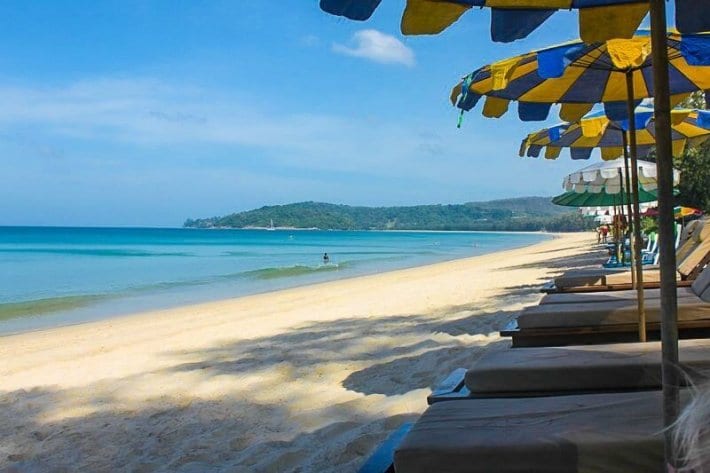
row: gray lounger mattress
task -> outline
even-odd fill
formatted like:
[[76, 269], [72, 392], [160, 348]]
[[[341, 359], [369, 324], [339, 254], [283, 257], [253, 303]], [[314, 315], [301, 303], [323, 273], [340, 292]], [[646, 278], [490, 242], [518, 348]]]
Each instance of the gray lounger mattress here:
[[[429, 407], [395, 451], [394, 460], [397, 473], [448, 473], [595, 472], [616, 473], [664, 471], [662, 424], [662, 394], [658, 391], [515, 399], [475, 399], [437, 403]], [[686, 393], [682, 393], [682, 403], [687, 401]]]

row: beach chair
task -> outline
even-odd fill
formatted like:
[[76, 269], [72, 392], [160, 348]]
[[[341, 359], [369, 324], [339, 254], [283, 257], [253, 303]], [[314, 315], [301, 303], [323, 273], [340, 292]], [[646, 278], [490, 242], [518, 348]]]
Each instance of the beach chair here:
[[[637, 304], [634, 298], [585, 303], [573, 302], [553, 303], [526, 307], [517, 318], [501, 331], [501, 335], [512, 337], [513, 347], [536, 346], [555, 346], [590, 343], [608, 343], [632, 341], [637, 340], [638, 328]], [[689, 291], [684, 291], [678, 301], [678, 329], [681, 338], [705, 338], [710, 336], [710, 269], [705, 269], [693, 283]], [[658, 339], [660, 332], [660, 299], [648, 299], [645, 306], [647, 334], [651, 340]]]
[[[570, 293], [550, 293], [545, 295], [541, 300], [539, 305], [557, 304], [576, 304], [627, 301], [636, 301], [638, 294], [636, 290], [602, 291]], [[695, 280], [691, 282], [691, 286], [677, 288], [677, 296], [679, 300], [691, 300], [697, 297], [710, 283], [710, 268], [706, 267], [701, 272]], [[644, 300], [656, 300], [660, 298], [660, 288], [654, 288], [652, 289], [644, 289]]]
[[[562, 276], [556, 278], [541, 289], [545, 293], [603, 291], [624, 290], [632, 289], [632, 279], [631, 272], [627, 270], [611, 270], [603, 271], [596, 269], [570, 270]], [[710, 225], [705, 225], [703, 220], [696, 223], [690, 231], [688, 239], [677, 248], [676, 259], [678, 275], [678, 286], [689, 286], [704, 266], [710, 262]], [[644, 287], [649, 289], [660, 287], [660, 272], [656, 267], [644, 268]]]
[[[661, 391], [540, 397], [472, 399], [437, 403], [429, 407], [406, 435], [394, 453], [394, 468], [397, 473], [449, 473], [592, 472], [619, 473], [664, 471], [662, 401]], [[689, 399], [688, 390], [681, 390], [681, 405], [686, 405]]]
[[[646, 249], [642, 250], [642, 260], [643, 264], [657, 264], [658, 254], [658, 238], [657, 233], [651, 232], [648, 236], [648, 244]], [[677, 249], [677, 243], [676, 246]]]
[[[524, 348], [485, 352], [469, 369], [460, 368], [453, 371], [427, 398], [429, 405], [439, 402], [464, 399], [498, 397], [531, 397], [609, 392], [621, 392], [658, 389], [662, 387], [661, 370], [661, 342], [636, 343]], [[710, 338], [679, 341], [679, 369], [684, 384], [696, 384], [706, 380], [710, 367]]]

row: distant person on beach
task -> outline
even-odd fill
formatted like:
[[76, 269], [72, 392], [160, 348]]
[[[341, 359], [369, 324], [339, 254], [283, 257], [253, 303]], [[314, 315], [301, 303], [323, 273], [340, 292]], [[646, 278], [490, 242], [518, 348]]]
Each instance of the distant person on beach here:
[[323, 262], [324, 264], [328, 264], [330, 260], [330, 259], [327, 253], [324, 253], [323, 258]]
[[608, 225], [602, 225], [600, 230], [601, 232], [602, 237], [602, 241], [603, 243], [607, 243], [607, 236], [609, 232], [609, 228]]

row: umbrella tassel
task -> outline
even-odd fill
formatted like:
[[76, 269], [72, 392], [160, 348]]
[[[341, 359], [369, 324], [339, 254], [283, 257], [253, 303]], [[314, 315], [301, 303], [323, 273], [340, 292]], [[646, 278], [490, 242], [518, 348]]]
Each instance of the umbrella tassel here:
[[[473, 73], [469, 73], [463, 80], [461, 86], [461, 97], [459, 103], [464, 103], [468, 97], [469, 89], [472, 83], [474, 78]], [[457, 128], [461, 128], [463, 122], [464, 110], [462, 107], [460, 111], [457, 123]]]

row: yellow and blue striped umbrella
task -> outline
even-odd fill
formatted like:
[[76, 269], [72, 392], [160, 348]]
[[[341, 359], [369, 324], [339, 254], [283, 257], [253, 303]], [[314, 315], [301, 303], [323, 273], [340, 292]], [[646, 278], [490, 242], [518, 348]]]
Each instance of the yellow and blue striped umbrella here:
[[[485, 96], [483, 116], [500, 118], [508, 109], [511, 101], [518, 101], [518, 115], [522, 121], [536, 121], [546, 119], [552, 104], [561, 104], [560, 117], [567, 122], [576, 121], [589, 112], [595, 103], [604, 103], [607, 114], [612, 119], [626, 119], [629, 98], [637, 101], [654, 96], [651, 50], [651, 38], [648, 31], [641, 31], [631, 39], [615, 39], [592, 44], [575, 41], [502, 60], [478, 69], [467, 76], [452, 90], [451, 99], [462, 112], [470, 110]], [[694, 91], [710, 89], [710, 33], [683, 36], [672, 31], [666, 38], [669, 60], [669, 79], [670, 91], [676, 103]], [[633, 86], [633, 98], [629, 96], [626, 82], [630, 79]]]
[[[594, 148], [600, 148], [602, 159], [613, 160], [621, 157], [627, 144], [625, 135], [629, 128], [627, 120], [615, 121], [610, 120], [601, 112], [595, 112], [574, 123], [564, 123], [529, 134], [522, 142], [519, 156], [539, 157], [543, 149], [545, 159], [555, 159], [559, 157], [562, 148], [569, 148], [572, 159], [589, 159]], [[695, 147], [710, 137], [710, 111], [677, 109], [671, 112], [673, 151], [674, 156], [681, 156], [686, 147]], [[640, 106], [636, 111], [635, 118], [636, 137], [639, 158], [645, 156], [655, 147], [655, 126], [652, 109]]]
[[[580, 38], [588, 42], [602, 41], [612, 38], [630, 38], [648, 12], [649, 0], [408, 0], [402, 17], [401, 30], [404, 35], [438, 34], [455, 22], [466, 12], [475, 7], [489, 7], [491, 11], [491, 34], [493, 41], [508, 42], [526, 37], [558, 10], [579, 9]], [[701, 0], [675, 0], [676, 24], [679, 31], [686, 33], [695, 33], [710, 30], [710, 15], [706, 14], [707, 4]], [[382, 0], [320, 0], [321, 9], [329, 13], [355, 20], [368, 20]]]

